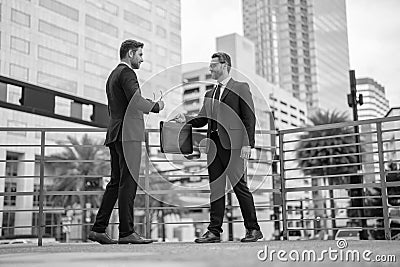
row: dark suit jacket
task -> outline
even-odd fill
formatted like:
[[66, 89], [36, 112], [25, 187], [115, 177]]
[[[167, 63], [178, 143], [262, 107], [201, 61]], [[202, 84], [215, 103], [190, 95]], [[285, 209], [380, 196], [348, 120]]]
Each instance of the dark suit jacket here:
[[[249, 145], [254, 149], [255, 141], [255, 126], [256, 120], [254, 110], [254, 105], [248, 83], [235, 81], [231, 78], [228, 82], [224, 90], [218, 105], [214, 106], [218, 108], [217, 115], [219, 137], [223, 147], [227, 149], [239, 149], [243, 146]], [[215, 87], [214, 89], [207, 91], [205, 97], [203, 105], [198, 115], [194, 117], [187, 117], [187, 121], [194, 127], [202, 127], [208, 124], [207, 138], [210, 138], [212, 111], [212, 107], [213, 101], [212, 96], [214, 95]]]
[[[122, 141], [122, 135], [123, 123], [128, 124], [130, 127], [124, 127], [124, 141], [144, 141], [144, 126], [143, 113], [148, 114], [157, 104], [149, 100], [142, 97], [137, 77], [135, 72], [125, 64], [121, 63], [110, 73], [106, 86], [106, 90], [108, 101], [108, 107], [110, 118], [106, 136], [105, 145], [108, 145], [116, 141]], [[128, 105], [130, 110], [127, 113]], [[129, 105], [130, 101], [133, 102]]]

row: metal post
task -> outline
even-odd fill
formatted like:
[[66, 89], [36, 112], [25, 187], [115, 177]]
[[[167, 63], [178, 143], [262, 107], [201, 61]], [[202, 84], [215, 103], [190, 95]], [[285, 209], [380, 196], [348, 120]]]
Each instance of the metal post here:
[[41, 147], [40, 162], [39, 193], [39, 212], [38, 233], [38, 246], [42, 246], [43, 236], [43, 227], [45, 227], [44, 222], [44, 211], [43, 213], [44, 205], [44, 182], [45, 152], [45, 130], [41, 130]]
[[386, 240], [391, 240], [391, 236], [389, 219], [388, 204], [388, 196], [387, 191], [386, 176], [384, 162], [383, 147], [382, 128], [382, 124], [381, 122], [377, 122], [376, 129], [377, 127], [377, 134], [378, 152], [379, 160], [380, 180], [381, 186], [382, 204], [383, 212], [384, 226], [385, 236]]
[[282, 210], [282, 214], [283, 234], [283, 238], [284, 240], [288, 240], [289, 232], [288, 234], [287, 224], [287, 220], [286, 199], [286, 195], [285, 174], [284, 157], [284, 153], [283, 144], [284, 144], [283, 140], [284, 136], [282, 132], [278, 131], [279, 139], [279, 156], [280, 161], [281, 187]]
[[227, 194], [227, 210], [228, 228], [228, 239], [229, 241], [233, 241], [233, 216], [232, 199], [232, 194], [230, 190]]
[[[349, 70], [350, 84], [350, 93], [348, 101], [349, 106], [352, 108], [354, 122], [358, 122], [358, 115], [357, 104], [359, 104], [357, 98], [356, 79], [354, 70]], [[358, 217], [361, 217], [361, 227], [362, 225], [361, 239], [365, 240], [368, 239], [368, 235], [365, 229], [367, 226], [366, 219], [364, 219], [364, 208], [363, 210], [364, 202], [363, 204], [364, 199], [362, 197], [361, 199], [352, 201], [361, 209], [358, 209]], [[359, 143], [360, 143], [359, 126], [355, 125], [354, 127], [356, 147], [357, 157], [357, 163], [362, 163], [360, 154], [361, 150]], [[352, 184], [363, 184], [362, 176], [357, 175], [349, 177]], [[361, 196], [364, 197], [364, 192], [362, 187], [357, 189], [353, 189], [357, 196]], [[363, 167], [359, 164], [358, 167], [360, 169]]]
[[[278, 174], [277, 161], [279, 160], [279, 156], [276, 152], [276, 133], [271, 133], [270, 139], [271, 153], [271, 159], [272, 163], [271, 164], [272, 178], [273, 184], [272, 182], [273, 189], [278, 189], [280, 182]], [[280, 240], [280, 219], [279, 221], [280, 214], [280, 210], [279, 205], [281, 205], [281, 199], [279, 193], [273, 192], [272, 195], [273, 208], [274, 230], [274, 240]], [[275, 126], [273, 130], [272, 127], [274, 124], [274, 111], [268, 112], [269, 116], [270, 130], [276, 131]]]
[[144, 190], [145, 196], [144, 195], [145, 201], [145, 228], [146, 238], [150, 238], [151, 233], [150, 208], [150, 197], [148, 192], [150, 188], [149, 183], [149, 174], [150, 176], [149, 169], [149, 133], [147, 130], [145, 133], [145, 154], [146, 152], [145, 159], [145, 186]]

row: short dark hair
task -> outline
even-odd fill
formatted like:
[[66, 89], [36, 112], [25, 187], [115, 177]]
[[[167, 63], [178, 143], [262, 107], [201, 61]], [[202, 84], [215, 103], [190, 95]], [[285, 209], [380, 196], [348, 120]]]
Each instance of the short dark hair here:
[[218, 58], [219, 62], [222, 63], [226, 63], [228, 67], [227, 68], [229, 74], [232, 65], [231, 64], [231, 59], [229, 55], [227, 53], [223, 52], [217, 52], [213, 54], [211, 58]]
[[131, 39], [129, 39], [122, 42], [120, 49], [120, 59], [122, 60], [126, 55], [129, 51], [129, 50], [133, 50], [133, 51], [135, 54], [138, 49], [139, 48], [143, 48], [144, 46], [144, 44], [135, 40]]

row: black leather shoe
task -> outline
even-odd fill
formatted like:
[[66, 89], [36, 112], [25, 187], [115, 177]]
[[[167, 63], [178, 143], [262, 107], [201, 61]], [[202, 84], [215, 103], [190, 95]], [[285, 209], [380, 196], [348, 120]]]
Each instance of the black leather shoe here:
[[253, 229], [254, 230], [247, 230], [246, 233], [245, 237], [241, 239], [241, 242], [255, 242], [259, 239], [263, 238], [263, 235], [261, 231]]
[[117, 241], [110, 238], [108, 234], [106, 233], [99, 233], [92, 231], [90, 231], [88, 237], [89, 240], [100, 243], [101, 244], [117, 244]]
[[195, 239], [195, 242], [198, 243], [216, 243], [221, 242], [220, 236], [213, 233], [209, 231], [207, 231], [202, 237]]
[[121, 244], [148, 244], [153, 242], [153, 240], [144, 238], [140, 236], [140, 235], [135, 232], [134, 232], [130, 235], [125, 237], [119, 238], [118, 243]]

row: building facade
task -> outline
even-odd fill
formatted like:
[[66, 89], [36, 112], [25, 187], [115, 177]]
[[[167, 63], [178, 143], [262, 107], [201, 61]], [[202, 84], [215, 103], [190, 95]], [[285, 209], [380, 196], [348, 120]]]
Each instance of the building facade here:
[[357, 105], [358, 112], [358, 116], [360, 120], [366, 119], [381, 118], [385, 116], [388, 112], [390, 108], [389, 107], [389, 100], [385, 96], [385, 88], [380, 84], [374, 80], [370, 78], [361, 78], [357, 80], [357, 93], [363, 95], [363, 105]]
[[[0, 26], [1, 45], [0, 54], [0, 74], [6, 76], [81, 97], [104, 103], [106, 102], [105, 85], [107, 77], [111, 71], [119, 62], [119, 48], [122, 41], [129, 38], [144, 42], [144, 61], [138, 73], [141, 85], [145, 83], [150, 77], [170, 67], [181, 63], [181, 33], [180, 0], [133, 0], [127, 1], [119, 0], [115, 1], [103, 0], [73, 0], [69, 1], [51, 0], [20, 1], [2, 0], [0, 4], [1, 15]], [[181, 82], [179, 68], [162, 75], [157, 75], [147, 82], [146, 90], [141, 89], [144, 96], [153, 98], [153, 92], [167, 91], [169, 87]], [[175, 105], [173, 94], [169, 98], [164, 99], [167, 103], [166, 107]], [[175, 92], [178, 96], [181, 92]]]
[[[83, 101], [76, 101], [63, 97], [56, 97], [53, 109], [55, 117], [60, 116], [72, 117], [88, 123], [94, 115], [93, 105], [85, 105], [86, 100], [102, 104], [106, 103], [105, 85], [108, 75], [119, 62], [119, 46], [124, 39], [134, 39], [144, 43], [144, 62], [137, 72], [143, 95], [148, 98], [158, 98], [163, 91], [166, 108], [156, 119], [150, 116], [146, 120], [147, 127], [158, 128], [158, 120], [163, 118], [181, 102], [181, 91], [169, 89], [181, 83], [181, 15], [180, 0], [115, 0], [73, 0], [69, 1], [53, 0], [0, 0], [0, 76], [14, 79], [65, 94], [79, 97]], [[11, 145], [0, 150], [0, 175], [8, 178], [0, 179], [0, 192], [34, 192], [38, 190], [38, 179], [12, 178], [16, 176], [38, 176], [38, 164], [26, 162], [15, 162], [20, 160], [36, 161], [40, 154], [40, 148], [15, 148], [10, 144], [40, 144], [40, 135], [36, 132], [19, 132], [7, 131], [3, 129], [0, 133], [1, 145]], [[87, 127], [87, 125], [25, 112], [4, 107], [10, 104], [21, 106], [23, 87], [0, 82], [0, 102], [5, 103], [0, 109], [1, 114], [0, 127], [32, 127], [36, 128], [57, 127]], [[0, 212], [1, 235], [37, 234], [36, 229], [31, 227], [37, 224], [37, 212]], [[0, 210], [24, 209], [28, 210], [37, 208], [37, 196], [22, 195], [15, 196], [0, 196]], [[65, 133], [47, 135], [46, 143], [53, 144], [66, 138]], [[104, 138], [106, 133], [100, 133], [99, 139]], [[47, 225], [60, 223], [47, 221]], [[49, 104], [42, 100], [43, 107]]]
[[307, 108], [311, 112], [319, 108], [343, 111], [348, 111], [346, 95], [349, 90], [349, 80], [348, 76], [349, 64], [349, 58], [345, 0], [332, 1], [324, 0], [243, 0], [243, 14], [244, 36], [255, 42], [256, 52], [256, 67], [257, 73], [265, 78], [270, 82], [278, 85], [291, 93], [297, 98], [307, 103]]

